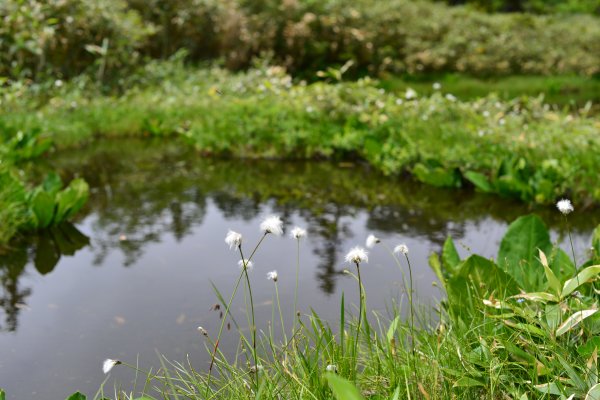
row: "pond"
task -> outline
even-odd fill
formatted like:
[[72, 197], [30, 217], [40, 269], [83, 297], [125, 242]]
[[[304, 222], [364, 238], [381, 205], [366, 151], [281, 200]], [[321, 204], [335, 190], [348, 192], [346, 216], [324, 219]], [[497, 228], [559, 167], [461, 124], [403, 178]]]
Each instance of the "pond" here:
[[[463, 256], [475, 252], [493, 258], [509, 221], [531, 211], [524, 205], [466, 191], [449, 191], [423, 186], [403, 178], [386, 178], [361, 164], [208, 159], [175, 142], [124, 140], [101, 142], [85, 148], [61, 152], [45, 159], [41, 170], [57, 169], [65, 180], [80, 175], [90, 183], [91, 199], [75, 223], [34, 236], [0, 257], [0, 384], [7, 392], [7, 399], [62, 399], [77, 389], [93, 397], [106, 376], [100, 371], [103, 358], [117, 358], [147, 368], [161, 366], [157, 352], [171, 360], [185, 362], [187, 356], [196, 369], [206, 369], [209, 360], [204, 341], [196, 329], [200, 324], [215, 336], [220, 323], [219, 312], [210, 309], [218, 301], [212, 283], [228, 297], [239, 273], [237, 256], [223, 241], [229, 228], [243, 233], [247, 252], [260, 239], [259, 224], [264, 217], [277, 213], [285, 222], [285, 237], [267, 237], [254, 258], [255, 266], [251, 274], [259, 328], [266, 331], [272, 318], [274, 286], [266, 277], [267, 271], [278, 270], [282, 306], [287, 320], [292, 320], [297, 244], [288, 234], [295, 224], [308, 229], [307, 239], [300, 242], [299, 310], [303, 316], [313, 309], [324, 318], [336, 322], [343, 292], [348, 303], [358, 304], [356, 282], [345, 272], [344, 253], [373, 233], [391, 246], [407, 243], [415, 275], [416, 296], [422, 306], [434, 306], [442, 295], [427, 262], [430, 252], [439, 250], [447, 235], [453, 235]], [[368, 307], [385, 315], [386, 306], [405, 300], [402, 275], [383, 246], [372, 249], [363, 271]], [[583, 258], [592, 229], [600, 222], [598, 211], [575, 212], [571, 221], [577, 253]], [[536, 210], [552, 229], [552, 238], [562, 243], [565, 234], [560, 216], [554, 209]], [[134, 377], [130, 369], [115, 368], [104, 386], [110, 393], [117, 384], [131, 390]], [[221, 347], [231, 354], [236, 347], [236, 333], [225, 333]], [[240, 292], [232, 310], [243, 321], [244, 292]]]

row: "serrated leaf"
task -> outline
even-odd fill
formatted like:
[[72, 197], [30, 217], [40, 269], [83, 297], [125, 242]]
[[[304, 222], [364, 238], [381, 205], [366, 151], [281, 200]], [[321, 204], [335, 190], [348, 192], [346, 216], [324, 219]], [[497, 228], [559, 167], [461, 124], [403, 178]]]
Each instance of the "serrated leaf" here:
[[585, 319], [596, 313], [599, 310], [595, 309], [586, 310], [578, 311], [572, 314], [562, 325], [557, 328], [556, 335], [557, 337], [569, 331], [581, 323]]

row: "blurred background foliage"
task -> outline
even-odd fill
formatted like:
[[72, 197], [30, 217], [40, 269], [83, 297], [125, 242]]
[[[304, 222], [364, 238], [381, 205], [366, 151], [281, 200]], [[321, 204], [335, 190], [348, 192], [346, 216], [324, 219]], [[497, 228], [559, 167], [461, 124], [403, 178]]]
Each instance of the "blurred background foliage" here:
[[[442, 2], [399, 0], [378, 1], [366, 0], [348, 1], [338, 0], [3, 0], [0, 5], [0, 77], [13, 80], [25, 78], [39, 81], [49, 77], [63, 79], [87, 72], [102, 81], [117, 81], [147, 60], [168, 58], [181, 49], [187, 51], [187, 62], [218, 60], [228, 68], [236, 70], [248, 68], [256, 57], [267, 57], [295, 74], [314, 76], [314, 72], [352, 60], [356, 72], [374, 75], [384, 71], [396, 73], [460, 72], [481, 76], [519, 74], [575, 74], [591, 76], [600, 73], [600, 24], [597, 16], [600, 9], [600, 0], [480, 0], [464, 1], [448, 0], [448, 3], [469, 3], [464, 7], [452, 7]], [[489, 13], [485, 11], [521, 11], [517, 13]]]

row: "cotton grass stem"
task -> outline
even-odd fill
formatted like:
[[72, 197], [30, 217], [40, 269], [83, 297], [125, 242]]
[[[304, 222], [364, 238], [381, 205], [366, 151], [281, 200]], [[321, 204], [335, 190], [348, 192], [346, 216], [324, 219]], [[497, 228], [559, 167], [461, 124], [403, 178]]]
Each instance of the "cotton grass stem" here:
[[[232, 295], [231, 295], [225, 310], [214, 346], [212, 354], [211, 359], [207, 381], [206, 395], [208, 398], [208, 393], [210, 389], [210, 385], [213, 367], [220, 340], [231, 305], [239, 287], [240, 282], [244, 276], [244, 272], [247, 268], [243, 268], [243, 270], [240, 274], [236, 282]], [[265, 232], [253, 250], [250, 256], [247, 261], [242, 261], [247, 264], [252, 258], [266, 236], [267, 234]], [[239, 248], [241, 254], [241, 235], [237, 243], [237, 247]], [[241, 260], [244, 260], [243, 256]]]
[[[251, 323], [252, 343], [253, 351], [254, 365], [256, 368], [256, 385], [258, 390], [259, 384], [259, 371], [258, 366], [259, 364], [257, 355], [256, 336], [256, 332], [255, 315], [251, 285], [248, 273], [248, 262], [244, 261], [243, 275], [245, 276], [248, 289], [249, 293], [251, 312]], [[240, 255], [242, 260], [245, 260], [243, 254], [241, 246], [239, 248]], [[266, 232], [262, 237], [266, 236]]]

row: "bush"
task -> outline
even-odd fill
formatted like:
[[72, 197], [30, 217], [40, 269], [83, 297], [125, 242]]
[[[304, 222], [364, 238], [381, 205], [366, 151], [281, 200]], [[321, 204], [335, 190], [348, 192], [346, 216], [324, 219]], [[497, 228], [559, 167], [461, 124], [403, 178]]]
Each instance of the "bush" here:
[[209, 59], [221, 59], [230, 70], [248, 68], [256, 57], [266, 55], [295, 74], [313, 74], [330, 66], [352, 60], [357, 72], [376, 74], [383, 71], [410, 73], [457, 71], [480, 75], [529, 74], [578, 74], [590, 76], [600, 73], [600, 25], [596, 17], [583, 15], [561, 16], [538, 16], [523, 14], [491, 15], [466, 8], [418, 1], [400, 0], [379, 1], [357, 0], [350, 5], [342, 0], [313, 1], [309, 0], [178, 0], [174, 1], [158, 0], [60, 0], [42, 1], [6, 0], [0, 7], [0, 76], [36, 78], [47, 76], [69, 77], [84, 71], [93, 72], [99, 80], [109, 75], [115, 80], [124, 76], [145, 57], [166, 58], [183, 49], [187, 51], [189, 61], [196, 62]]

